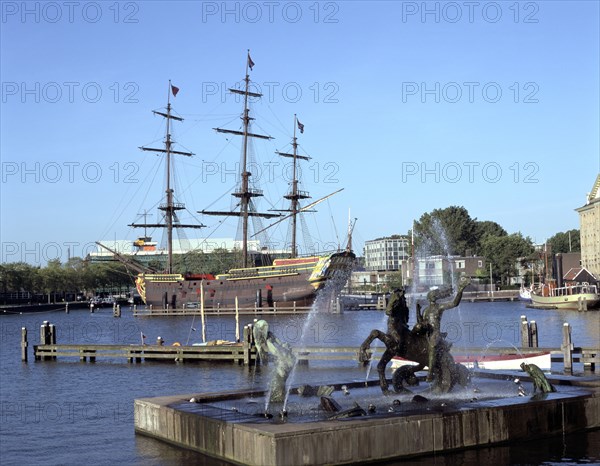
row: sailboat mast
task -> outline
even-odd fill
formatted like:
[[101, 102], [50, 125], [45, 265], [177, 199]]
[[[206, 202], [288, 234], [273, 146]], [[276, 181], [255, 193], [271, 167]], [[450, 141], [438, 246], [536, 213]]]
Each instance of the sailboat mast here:
[[168, 256], [167, 273], [172, 273], [173, 267], [173, 250], [172, 246], [173, 234], [173, 193], [170, 180], [171, 178], [171, 137], [170, 130], [171, 110], [170, 98], [171, 88], [171, 81], [169, 80], [166, 126], [166, 136], [165, 140], [166, 160], [166, 207], [167, 239]]
[[[249, 77], [249, 59], [246, 63], [245, 84], [244, 101], [243, 128], [243, 153], [242, 157], [241, 188], [241, 209], [243, 230], [242, 247], [242, 260], [244, 269], [248, 266], [248, 209], [250, 200], [249, 189], [249, 174], [247, 171], [248, 130], [250, 121], [248, 105]], [[249, 58], [249, 49], [248, 56]]]
[[248, 147], [249, 138], [256, 138], [268, 140], [273, 139], [269, 136], [263, 135], [250, 132], [250, 123], [252, 119], [249, 114], [248, 100], [250, 96], [260, 98], [262, 94], [249, 91], [249, 85], [250, 81], [249, 70], [251, 71], [254, 65], [250, 57], [250, 51], [248, 50], [247, 60], [246, 64], [245, 85], [244, 90], [230, 88], [229, 91], [235, 94], [244, 94], [244, 108], [242, 116], [243, 124], [243, 131], [232, 130], [220, 128], [213, 128], [220, 133], [232, 134], [243, 137], [242, 154], [241, 179], [241, 186], [232, 195], [239, 199], [240, 211], [211, 211], [203, 210], [198, 212], [207, 215], [230, 216], [241, 217], [242, 223], [242, 265], [244, 268], [248, 266], [248, 235], [249, 233], [248, 222], [249, 217], [255, 217], [270, 218], [279, 217], [279, 214], [260, 213], [250, 210], [251, 199], [254, 197], [259, 197], [263, 195], [261, 190], [255, 189], [251, 189], [249, 181], [251, 174], [247, 169]]
[[293, 258], [297, 257], [298, 252], [297, 243], [297, 218], [299, 213], [303, 211], [300, 207], [300, 200], [310, 198], [309, 193], [298, 189], [299, 182], [298, 179], [298, 160], [310, 160], [310, 157], [298, 154], [297, 130], [298, 128], [302, 134], [305, 126], [299, 122], [296, 114], [294, 114], [294, 123], [292, 143], [292, 153], [288, 153], [276, 151], [278, 155], [292, 159], [292, 179], [290, 192], [283, 197], [290, 201], [290, 208], [282, 211], [285, 212], [290, 212], [291, 224], [291, 247], [290, 256]]
[[172, 155], [179, 155], [191, 157], [194, 153], [176, 150], [173, 150], [173, 141], [171, 137], [171, 120], [183, 121], [183, 118], [171, 114], [170, 92], [175, 96], [179, 89], [172, 85], [169, 79], [169, 86], [166, 112], [156, 111], [152, 113], [166, 118], [166, 134], [164, 144], [165, 148], [139, 147], [144, 151], [150, 151], [160, 153], [166, 155], [166, 202], [160, 205], [158, 209], [165, 212], [165, 223], [146, 223], [146, 213], [144, 216], [144, 223], [140, 224], [133, 223], [128, 226], [139, 228], [144, 228], [146, 237], [146, 228], [167, 228], [167, 250], [168, 254], [166, 268], [166, 273], [172, 273], [173, 267], [173, 249], [172, 245], [174, 228], [201, 228], [205, 226], [201, 224], [183, 224], [179, 222], [174, 222], [177, 218], [176, 211], [185, 209], [184, 203], [174, 203], [174, 191], [171, 185], [171, 173]]
[[292, 258], [297, 257], [297, 246], [296, 242], [298, 205], [298, 182], [296, 173], [297, 157], [297, 139], [296, 135], [297, 119], [297, 115], [294, 113], [294, 129], [292, 147], [293, 145], [293, 162], [292, 185], [291, 207], [292, 213], [292, 222], [291, 255]]

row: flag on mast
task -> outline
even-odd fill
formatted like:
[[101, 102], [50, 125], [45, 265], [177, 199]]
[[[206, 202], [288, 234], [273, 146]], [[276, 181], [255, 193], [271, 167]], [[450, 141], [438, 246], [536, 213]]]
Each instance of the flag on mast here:
[[303, 134], [304, 130], [304, 124], [302, 124], [297, 118], [297, 122], [298, 128], [301, 134]]
[[179, 92], [179, 88], [171, 84], [171, 88], [173, 96], [176, 97], [177, 93]]
[[251, 71], [252, 69], [253, 71], [253, 67], [255, 64], [252, 60], [249, 53], [248, 54], [248, 65]]

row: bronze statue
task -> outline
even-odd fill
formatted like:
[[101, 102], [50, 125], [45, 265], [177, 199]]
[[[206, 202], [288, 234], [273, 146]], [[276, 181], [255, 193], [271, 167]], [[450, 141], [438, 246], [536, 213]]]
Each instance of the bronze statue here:
[[417, 319], [418, 323], [424, 322], [428, 325], [429, 355], [428, 363], [429, 371], [427, 381], [432, 381], [436, 376], [436, 371], [445, 370], [446, 368], [443, 362], [444, 354], [448, 352], [451, 346], [445, 340], [445, 335], [442, 335], [441, 328], [441, 319], [444, 311], [458, 306], [461, 300], [464, 289], [470, 282], [467, 278], [460, 281], [456, 295], [452, 301], [447, 302], [440, 304], [436, 301], [450, 296], [452, 292], [452, 288], [431, 290], [427, 295], [429, 306], [420, 315], [420, 308], [417, 308]]
[[524, 362], [520, 366], [522, 370], [526, 372], [531, 376], [533, 383], [533, 392], [534, 394], [538, 388], [542, 393], [556, 392], [556, 388], [550, 383], [541, 369], [537, 365], [533, 364], [528, 364]]
[[377, 366], [381, 389], [385, 393], [389, 393], [389, 386], [385, 376], [385, 367], [395, 355], [417, 363], [417, 366], [405, 365], [395, 371], [392, 380], [395, 392], [406, 390], [403, 385], [404, 380], [410, 385], [419, 384], [414, 372], [422, 370], [425, 366], [429, 366], [429, 374], [432, 381], [434, 391], [447, 392], [457, 383], [464, 386], [468, 383], [470, 374], [464, 366], [455, 363], [450, 351], [451, 344], [446, 341], [440, 330], [441, 317], [444, 311], [458, 305], [468, 281], [462, 281], [454, 300], [448, 303], [438, 304], [437, 299], [451, 295], [449, 291], [434, 290], [428, 294], [430, 304], [421, 315], [420, 306], [417, 306], [417, 323], [411, 331], [408, 326], [409, 310], [407, 305], [404, 290], [395, 289], [385, 311], [388, 316], [388, 333], [374, 329], [360, 347], [359, 360], [365, 362], [370, 359], [368, 351], [372, 342], [377, 338], [387, 346]]
[[279, 340], [269, 329], [268, 323], [264, 320], [260, 320], [254, 323], [253, 334], [258, 353], [261, 360], [266, 361], [269, 353], [274, 356], [276, 364], [270, 384], [270, 401], [275, 402], [280, 402], [284, 401], [286, 393], [286, 381], [294, 366], [296, 360], [289, 345]]

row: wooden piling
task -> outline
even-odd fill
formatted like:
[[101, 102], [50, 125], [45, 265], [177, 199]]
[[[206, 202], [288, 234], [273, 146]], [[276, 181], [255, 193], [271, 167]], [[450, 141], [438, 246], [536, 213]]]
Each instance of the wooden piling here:
[[200, 311], [201, 311], [202, 341], [204, 343], [206, 343], [206, 329], [205, 322], [204, 301], [204, 289], [203, 280], [201, 281], [200, 292]]
[[538, 330], [536, 321], [532, 320], [530, 323], [530, 339], [531, 347], [536, 348], [538, 347]]
[[238, 298], [236, 295], [235, 300], [235, 334], [236, 342], [240, 342], [239, 322], [239, 305]]
[[521, 346], [526, 348], [531, 347], [531, 331], [530, 326], [525, 315], [521, 315]]
[[26, 327], [22, 327], [21, 338], [21, 358], [23, 362], [27, 362], [28, 360], [28, 348], [27, 333], [27, 329]]
[[[50, 344], [49, 337], [49, 325], [48, 321], [45, 321], [41, 324], [40, 329], [40, 345], [45, 345]], [[40, 359], [44, 361], [48, 358], [44, 356], [43, 355]]]
[[[48, 336], [49, 344], [54, 345], [56, 345], [56, 328], [54, 324], [49, 324], [48, 327]], [[56, 356], [50, 356], [51, 361], [52, 360], [56, 360]]]
[[569, 323], [563, 323], [563, 339], [562, 343], [561, 348], [563, 352], [564, 370], [565, 372], [572, 373], [573, 362], [572, 355], [573, 349], [573, 345], [571, 339], [571, 327]]

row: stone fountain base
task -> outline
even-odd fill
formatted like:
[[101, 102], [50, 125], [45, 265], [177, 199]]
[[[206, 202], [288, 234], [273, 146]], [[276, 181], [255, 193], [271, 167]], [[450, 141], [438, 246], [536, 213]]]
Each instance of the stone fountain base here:
[[[552, 379], [559, 391], [534, 398], [514, 396], [449, 402], [433, 398], [426, 403], [415, 403], [404, 397], [398, 411], [390, 412], [379, 402], [376, 412], [365, 416], [336, 420], [316, 419], [326, 414], [320, 413], [295, 417], [292, 408], [286, 423], [278, 419], [276, 407], [272, 407], [273, 420], [258, 416], [264, 411], [264, 392], [234, 391], [218, 393], [179, 395], [135, 400], [135, 432], [236, 463], [252, 465], [297, 465], [348, 464], [444, 452], [458, 449], [546, 437], [600, 427], [600, 378], [563, 377]], [[351, 392], [357, 393], [365, 383], [347, 383]], [[381, 397], [378, 385], [369, 388], [374, 396]], [[524, 386], [531, 392], [531, 383], [520, 373]], [[319, 398], [306, 399], [313, 406], [319, 406]], [[496, 374], [505, 381], [508, 374]], [[399, 396], [391, 395], [389, 403]], [[344, 400], [343, 395], [336, 395], [337, 399]]]

